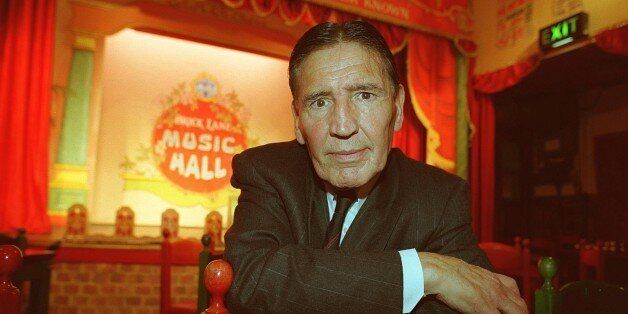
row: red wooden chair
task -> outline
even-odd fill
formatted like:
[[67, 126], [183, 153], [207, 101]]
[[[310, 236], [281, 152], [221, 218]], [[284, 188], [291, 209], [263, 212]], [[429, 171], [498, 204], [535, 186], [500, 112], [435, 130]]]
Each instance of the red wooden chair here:
[[604, 281], [604, 252], [597, 246], [593, 246], [585, 245], [582, 242], [579, 249], [579, 276], [580, 280], [586, 280], [588, 276], [587, 275], [589, 268], [593, 268], [595, 272], [595, 280], [600, 281]]
[[524, 299], [528, 305], [531, 305], [532, 279], [535, 275], [535, 270], [531, 262], [529, 246], [529, 239], [524, 239], [522, 245], [520, 238], [516, 237], [514, 246], [496, 242], [489, 242], [479, 243], [480, 248], [486, 253], [491, 263], [494, 267], [496, 272], [511, 277], [521, 279], [521, 289]]
[[199, 262], [199, 255], [203, 249], [202, 243], [195, 239], [179, 239], [172, 241], [166, 238], [162, 243], [161, 268], [161, 299], [160, 310], [162, 314], [171, 313], [171, 314], [196, 313], [197, 309], [197, 304], [195, 300], [192, 300], [176, 304], [172, 304], [171, 299], [171, 276], [172, 266], [183, 266], [188, 265], [196, 266]]
[[11, 275], [17, 271], [20, 267], [22, 262], [22, 253], [18, 247], [11, 245], [0, 245], [0, 302], [1, 308], [0, 312], [10, 314], [17, 314], [20, 310], [20, 290], [16, 287], [15, 287], [11, 281]]
[[625, 313], [628, 308], [628, 289], [623, 287], [599, 281], [591, 281], [587, 280], [568, 283], [559, 289], [550, 283], [553, 277], [557, 274], [557, 263], [550, 257], [544, 257], [539, 261], [538, 266], [539, 273], [543, 276], [544, 280], [543, 286], [535, 292], [535, 313], [606, 313], [612, 314], [616, 313], [621, 314]]

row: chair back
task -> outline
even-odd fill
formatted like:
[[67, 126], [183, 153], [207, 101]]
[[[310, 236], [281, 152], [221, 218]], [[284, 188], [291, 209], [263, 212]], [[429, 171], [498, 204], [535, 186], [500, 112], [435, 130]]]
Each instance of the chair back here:
[[579, 280], [586, 280], [588, 276], [587, 277], [588, 268], [591, 267], [595, 270], [595, 280], [602, 281], [604, 280], [604, 252], [596, 246], [593, 247], [589, 246], [581, 245], [579, 251]]
[[515, 244], [511, 246], [503, 243], [495, 242], [487, 242], [479, 243], [480, 248], [486, 253], [491, 263], [497, 272], [507, 275], [522, 276], [531, 272], [530, 240], [524, 239], [522, 242], [520, 237], [516, 237], [514, 240]]
[[21, 267], [22, 261], [22, 253], [19, 248], [13, 245], [0, 245], [0, 304], [2, 307], [2, 313], [13, 314], [19, 313], [20, 307], [20, 290], [16, 287], [15, 287], [11, 281], [11, 275], [17, 271]]
[[166, 237], [162, 242], [161, 259], [161, 303], [160, 305], [161, 313], [167, 313], [172, 306], [171, 295], [171, 280], [172, 266], [196, 266], [199, 262], [199, 255], [203, 249], [202, 243], [195, 239], [179, 239], [171, 240]]
[[545, 281], [542, 287], [535, 292], [535, 314], [558, 313], [625, 313], [628, 308], [628, 291], [622, 287], [599, 281], [578, 281], [566, 284], [559, 290], [552, 285], [552, 279], [556, 274], [558, 270], [556, 262], [550, 257], [543, 257], [538, 264], [538, 269]]
[[517, 270], [521, 269], [523, 260], [522, 251], [514, 246], [507, 245], [502, 243], [494, 242], [486, 242], [482, 243], [479, 243], [480, 248], [486, 253], [491, 263], [496, 270]]
[[0, 245], [13, 245], [20, 249], [22, 253], [27, 249], [28, 245], [28, 241], [26, 235], [26, 230], [22, 228], [20, 228], [16, 230], [15, 237], [13, 237], [7, 234], [1, 234], [0, 232]]
[[561, 298], [561, 309], [563, 313], [626, 313], [628, 310], [628, 292], [625, 288], [604, 282], [598, 281], [576, 281], [564, 285], [559, 291]]
[[524, 299], [528, 305], [531, 305], [532, 282], [531, 281], [533, 270], [531, 266], [531, 259], [528, 239], [521, 241], [520, 237], [515, 237], [515, 244], [513, 246], [502, 243], [494, 242], [487, 242], [479, 243], [479, 247], [486, 253], [489, 260], [497, 273], [513, 277], [518, 277], [521, 281], [521, 292]]

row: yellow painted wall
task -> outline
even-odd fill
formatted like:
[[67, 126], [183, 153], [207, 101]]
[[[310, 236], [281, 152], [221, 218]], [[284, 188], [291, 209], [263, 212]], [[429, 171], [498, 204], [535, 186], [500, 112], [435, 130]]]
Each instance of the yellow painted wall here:
[[559, 15], [555, 14], [553, 8], [557, 1], [565, 2], [565, 0], [532, 0], [532, 11], [531, 24], [519, 41], [510, 46], [502, 47], [497, 46], [497, 33], [499, 0], [475, 0], [473, 8], [475, 23], [475, 40], [478, 45], [478, 53], [476, 74], [488, 73], [512, 65], [518, 61], [526, 59], [533, 54], [539, 51], [538, 44], [538, 31], [543, 28], [561, 19], [582, 11], [586, 12], [589, 16], [589, 34], [593, 35], [604, 29], [628, 20], [628, 1], [622, 0], [588, 0], [570, 1], [581, 5], [574, 10], [565, 12]]
[[125, 161], [125, 157], [136, 156], [142, 146], [150, 146], [154, 124], [165, 108], [159, 101], [169, 95], [176, 84], [193, 81], [201, 72], [213, 75], [223, 92], [234, 91], [251, 115], [248, 123], [249, 134], [259, 139], [259, 144], [294, 139], [293, 122], [290, 108], [291, 96], [289, 91], [287, 73], [288, 62], [284, 60], [127, 29], [105, 38], [103, 54], [100, 124], [98, 138], [91, 141], [97, 143], [96, 165], [94, 171], [93, 199], [90, 205], [90, 222], [98, 224], [113, 224], [116, 209], [123, 205], [130, 206], [136, 213], [136, 225], [159, 225], [161, 214], [168, 206], [179, 210], [181, 226], [202, 226], [206, 214], [211, 210], [219, 210], [226, 219], [227, 200], [212, 209], [198, 205], [183, 207], [173, 206], [158, 196], [145, 192], [125, 190], [124, 172], [120, 165]]

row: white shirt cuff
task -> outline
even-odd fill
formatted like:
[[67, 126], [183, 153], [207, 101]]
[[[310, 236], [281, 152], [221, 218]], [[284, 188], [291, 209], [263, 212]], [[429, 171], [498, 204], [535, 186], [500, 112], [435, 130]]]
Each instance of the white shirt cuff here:
[[399, 252], [402, 264], [403, 282], [403, 313], [410, 313], [424, 295], [424, 281], [423, 272], [418, 253], [415, 249], [406, 249]]

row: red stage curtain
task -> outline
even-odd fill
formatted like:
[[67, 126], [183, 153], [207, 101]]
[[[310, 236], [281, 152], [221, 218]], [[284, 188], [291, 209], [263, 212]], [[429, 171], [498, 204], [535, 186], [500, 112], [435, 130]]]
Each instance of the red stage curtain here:
[[406, 45], [407, 31], [403, 28], [375, 21], [368, 20], [369, 23], [375, 26], [382, 35], [386, 41], [389, 47], [393, 54], [398, 54]]
[[449, 40], [420, 33], [413, 33], [409, 35], [407, 51], [407, 76], [409, 93], [414, 109], [427, 132], [426, 162], [451, 172], [455, 172], [456, 144], [457, 78], [456, 59], [452, 44]]
[[473, 80], [473, 88], [478, 91], [489, 94], [498, 92], [514, 85], [535, 70], [538, 65], [540, 60], [536, 55], [527, 60], [496, 71], [485, 74], [475, 76]]
[[469, 178], [471, 193], [471, 202], [472, 224], [474, 230], [481, 242], [493, 242], [494, 220], [494, 210], [495, 204], [494, 197], [495, 185], [494, 168], [495, 152], [494, 148], [495, 130], [495, 116], [492, 97], [489, 95], [469, 90], [470, 97], [468, 101], [471, 119], [474, 126], [474, 131], [471, 148], [469, 174]]
[[628, 25], [624, 25], [620, 27], [607, 30], [600, 33], [595, 36], [596, 43], [600, 48], [609, 53], [628, 55]]
[[[493, 241], [495, 203], [494, 199], [495, 187], [495, 171], [494, 167], [495, 153], [494, 143], [495, 133], [495, 113], [491, 94], [501, 91], [516, 84], [535, 70], [540, 60], [536, 55], [526, 61], [517, 63], [511, 66], [489, 73], [473, 77], [468, 86], [468, 101], [471, 119], [474, 128], [470, 158], [470, 168], [469, 172], [471, 192], [471, 208], [473, 229], [483, 243]], [[469, 77], [474, 73], [475, 65], [475, 58], [470, 58]]]
[[48, 187], [48, 148], [51, 90], [55, 0], [28, 1], [10, 0], [0, 0], [0, 65], [0, 231], [9, 232], [17, 228], [23, 227], [30, 233], [45, 233], [50, 231], [50, 223], [47, 215]]
[[312, 4], [308, 4], [307, 19], [303, 22], [309, 25], [316, 25], [323, 22], [329, 21], [332, 17], [333, 12], [336, 12], [329, 8], [324, 7]]
[[[392, 53], [396, 55], [403, 49], [404, 49], [407, 43], [407, 35], [408, 33], [406, 29], [401, 27], [368, 19], [364, 19], [359, 16], [348, 13], [336, 11], [335, 13], [334, 20], [337, 23], [343, 23], [347, 21], [358, 20], [364, 20], [375, 27], [382, 35]], [[315, 7], [314, 5], [310, 5], [310, 8]]]
[[407, 156], [416, 160], [423, 161], [425, 160], [425, 140], [426, 130], [418, 119], [411, 102], [410, 96], [408, 90], [406, 68], [406, 51], [405, 49], [393, 56], [400, 80], [400, 83], [404, 85], [406, 96], [404, 105], [403, 124], [400, 130], [394, 134], [392, 146], [402, 150]]

